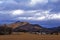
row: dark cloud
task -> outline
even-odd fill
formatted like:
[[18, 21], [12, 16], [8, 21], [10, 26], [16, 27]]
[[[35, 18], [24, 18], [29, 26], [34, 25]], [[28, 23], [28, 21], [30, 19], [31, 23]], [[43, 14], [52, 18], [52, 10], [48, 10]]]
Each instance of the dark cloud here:
[[14, 0], [12, 4], [10, 1], [10, 4], [8, 0], [8, 2], [5, 1], [4, 3], [0, 4], [0, 8], [3, 8], [1, 9], [0, 10], [13, 10], [17, 9], [30, 10], [39, 10], [37, 9], [42, 10], [52, 9], [52, 12], [59, 12], [60, 8], [60, 4], [59, 6], [60, 2], [58, 2], [54, 3], [49, 1], [48, 3], [44, 5], [42, 4], [38, 4], [34, 6], [30, 5], [33, 7], [30, 7], [28, 3], [31, 1], [28, 0]]
[[[60, 13], [60, 1], [56, 1], [58, 2], [54, 1], [56, 2], [49, 0], [47, 1], [49, 2], [43, 5], [43, 3], [34, 5], [35, 6], [29, 5], [29, 2], [32, 0], [9, 0], [11, 1], [5, 0], [0, 0], [1, 1], [0, 6], [0, 11], [2, 11], [3, 11], [3, 14], [0, 12], [0, 23], [4, 22], [7, 23], [5, 22], [17, 21], [14, 19], [21, 16], [22, 18], [22, 16], [29, 17], [27, 16], [32, 16], [32, 14], [29, 15], [28, 13], [25, 15], [13, 16], [12, 18], [12, 14], [8, 12], [7, 13], [5, 12], [4, 11], [9, 11], [7, 10], [11, 11], [14, 10], [18, 10], [18, 9], [27, 11], [32, 10], [45, 10], [52, 9], [50, 12], [50, 14], [56, 13], [54, 14]], [[51, 26], [55, 27], [53, 26], [59, 26], [60, 24], [60, 20], [59, 19], [55, 19], [53, 20], [49, 20], [45, 21], [47, 20], [39, 21], [25, 20], [31, 23], [36, 23], [46, 27], [53, 27]], [[21, 19], [20, 21], [22, 21]], [[23, 21], [25, 21], [24, 19]], [[10, 14], [11, 14], [11, 15], [10, 16]]]

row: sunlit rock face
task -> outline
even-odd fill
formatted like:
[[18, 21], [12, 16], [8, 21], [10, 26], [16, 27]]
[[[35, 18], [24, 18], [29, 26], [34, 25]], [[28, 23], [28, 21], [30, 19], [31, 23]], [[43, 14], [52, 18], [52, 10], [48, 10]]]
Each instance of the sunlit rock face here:
[[27, 22], [18, 22], [17, 20], [17, 22], [10, 24], [7, 26], [14, 28], [25, 25], [30, 24]]
[[10, 27], [14, 29], [14, 32], [16, 30], [17, 31], [23, 29], [21, 30], [33, 31], [37, 31], [43, 28], [43, 27], [37, 24], [31, 24], [27, 22], [22, 22], [18, 21], [14, 23], [12, 23], [7, 25], [7, 27]]

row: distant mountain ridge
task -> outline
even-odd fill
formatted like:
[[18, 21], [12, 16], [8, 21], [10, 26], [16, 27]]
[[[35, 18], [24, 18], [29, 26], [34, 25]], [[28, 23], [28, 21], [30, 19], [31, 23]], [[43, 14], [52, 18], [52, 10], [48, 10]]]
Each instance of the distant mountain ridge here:
[[27, 22], [23, 22], [17, 21], [17, 22], [9, 24], [9, 25], [6, 26], [11, 27], [14, 29], [18, 31], [20, 29], [32, 31], [36, 31], [42, 29], [43, 27], [37, 24], [31, 24]]
[[40, 33], [40, 31], [48, 33], [55, 32], [60, 32], [60, 26], [51, 28], [45, 28], [40, 25], [36, 24], [31, 24], [27, 22], [23, 22], [17, 21], [15, 22], [10, 24], [6, 24], [8, 28], [9, 27], [13, 28], [13, 31], [17, 32], [24, 31], [36, 32], [39, 31]]

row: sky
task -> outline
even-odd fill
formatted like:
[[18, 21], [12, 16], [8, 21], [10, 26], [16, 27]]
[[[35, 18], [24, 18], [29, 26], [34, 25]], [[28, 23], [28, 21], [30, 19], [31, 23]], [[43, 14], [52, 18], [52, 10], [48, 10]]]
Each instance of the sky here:
[[60, 26], [60, 0], [0, 0], [0, 24], [5, 23], [10, 23], [16, 21], [26, 21], [34, 24], [38, 24], [44, 27], [55, 27]]

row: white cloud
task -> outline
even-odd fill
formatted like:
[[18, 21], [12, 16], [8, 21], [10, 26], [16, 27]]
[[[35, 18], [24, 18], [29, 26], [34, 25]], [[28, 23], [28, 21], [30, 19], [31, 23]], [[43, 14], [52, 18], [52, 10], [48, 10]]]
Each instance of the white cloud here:
[[33, 6], [37, 4], [44, 4], [48, 3], [48, 0], [31, 0], [29, 4]]
[[36, 18], [38, 20], [45, 20], [45, 16], [40, 17]]
[[[37, 10], [32, 10], [30, 11], [23, 11], [25, 12], [21, 15], [28, 15], [28, 17], [26, 16], [21, 17], [17, 17], [17, 19], [22, 20], [45, 20], [46, 16], [43, 16], [47, 14], [46, 13], [45, 11]], [[31, 14], [31, 18], [30, 16]], [[48, 11], [49, 11], [49, 10], [48, 9]], [[44, 14], [44, 12], [45, 12], [45, 13]]]
[[0, 14], [10, 14], [12, 12], [10, 11], [0, 11]]
[[[0, 14], [2, 14], [2, 15], [4, 14], [8, 16], [8, 15], [11, 15], [12, 18], [16, 20], [36, 20], [36, 21], [41, 21], [41, 20], [53, 20], [53, 19], [60, 19], [60, 13], [57, 14], [57, 13], [52, 13], [52, 12], [50, 12], [51, 10], [49, 9], [49, 10], [41, 10], [41, 11], [40, 10], [30, 10], [30, 11], [24, 11], [24, 10], [0, 11]], [[7, 14], [9, 14], [7, 15]], [[18, 16], [19, 15], [19, 16]]]
[[50, 10], [46, 10], [41, 13], [44, 13], [46, 14], [51, 13], [49, 12], [53, 9], [48, 9]]
[[40, 10], [30, 10], [25, 12], [30, 13], [35, 13], [39, 11], [42, 11]]
[[48, 19], [60, 19], [60, 14], [52, 14], [50, 15], [49, 15]]
[[4, 4], [2, 3], [7, 4], [16, 4], [14, 5], [19, 4], [13, 0], [0, 0], [0, 4]]
[[[36, 21], [41, 20], [49, 20], [56, 19], [60, 19], [60, 14], [52, 14], [54, 13], [50, 14], [51, 13], [50, 10], [45, 10], [47, 11], [42, 11], [38, 12], [40, 11], [37, 12], [37, 11], [33, 13], [32, 11], [31, 15], [33, 16], [29, 17], [30, 16], [28, 15], [28, 17], [24, 16], [23, 17], [19, 17], [16, 19], [25, 20], [38, 20]], [[26, 13], [24, 14], [22, 15], [26, 15]], [[28, 14], [31, 14], [29, 12]], [[27, 10], [26, 12], [28, 12]], [[30, 12], [31, 12], [31, 11], [30, 10]]]
[[29, 4], [30, 8], [32, 6], [38, 5], [36, 4], [44, 5], [50, 2], [56, 3], [54, 2], [59, 2], [60, 0], [31, 0]]
[[45, 19], [44, 15], [43, 17], [19, 17], [16, 19], [21, 20], [37, 20], [35, 21], [40, 20], [44, 20]]
[[2, 2], [4, 1], [0, 1], [0, 4], [4, 3]]
[[13, 10], [12, 13], [12, 15], [20, 15], [24, 13], [24, 10]]

